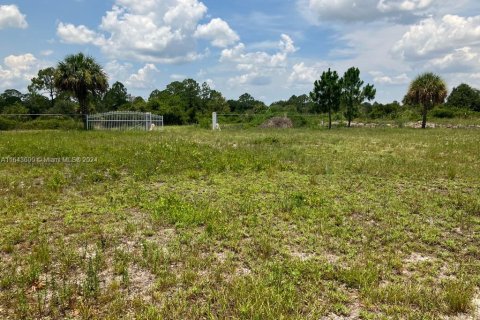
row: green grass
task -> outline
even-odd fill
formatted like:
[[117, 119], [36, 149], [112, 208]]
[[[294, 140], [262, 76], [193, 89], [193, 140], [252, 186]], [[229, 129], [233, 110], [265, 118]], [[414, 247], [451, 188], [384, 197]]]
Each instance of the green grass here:
[[80, 163], [0, 163], [0, 319], [184, 319], [298, 319], [343, 316], [355, 319], [444, 319], [464, 313], [474, 319], [480, 281], [480, 130], [349, 129], [325, 130], [299, 129], [282, 131], [253, 129], [212, 132], [195, 128], [167, 128], [160, 132], [4, 132], [0, 134], [0, 159], [10, 157], [80, 157]]

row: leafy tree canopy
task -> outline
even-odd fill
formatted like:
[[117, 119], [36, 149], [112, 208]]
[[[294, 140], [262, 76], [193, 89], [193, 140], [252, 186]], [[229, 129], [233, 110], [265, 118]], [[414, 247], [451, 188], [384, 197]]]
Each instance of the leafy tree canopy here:
[[29, 92], [36, 94], [38, 93], [43, 94], [47, 94], [50, 98], [50, 104], [53, 108], [57, 94], [57, 90], [55, 86], [55, 68], [51, 67], [48, 68], [39, 70], [37, 76], [31, 79], [31, 83], [28, 87]]
[[73, 55], [69, 55], [57, 65], [55, 76], [55, 87], [61, 91], [71, 92], [79, 102], [80, 108], [80, 113], [83, 115], [89, 114], [89, 110], [88, 99], [90, 94], [96, 96], [106, 92], [108, 88], [108, 78], [102, 67], [91, 57], [80, 53]]
[[345, 107], [345, 111], [344, 114], [348, 121], [348, 125], [350, 128], [351, 122], [354, 118], [358, 116], [360, 104], [366, 100], [370, 101], [374, 99], [376, 94], [376, 90], [373, 85], [368, 84], [365, 86], [363, 86], [365, 82], [360, 79], [360, 69], [353, 67], [346, 71], [343, 77], [340, 81], [342, 88], [341, 99]]
[[322, 73], [320, 80], [315, 81], [314, 86], [314, 90], [310, 94], [311, 98], [315, 104], [315, 109], [317, 112], [328, 113], [329, 117], [329, 130], [332, 126], [332, 120], [331, 120], [333, 112], [338, 112], [340, 108], [341, 97], [342, 87], [337, 71], [331, 71], [329, 67], [328, 71]]
[[450, 107], [463, 108], [467, 108], [474, 111], [480, 111], [480, 90], [475, 89], [467, 84], [460, 84], [458, 87], [454, 88], [449, 96], [446, 104]]
[[412, 81], [410, 85], [404, 101], [409, 104], [422, 106], [422, 128], [426, 128], [427, 116], [428, 110], [433, 109], [437, 105], [444, 103], [447, 96], [447, 87], [445, 81], [438, 75], [429, 72], [420, 75]]

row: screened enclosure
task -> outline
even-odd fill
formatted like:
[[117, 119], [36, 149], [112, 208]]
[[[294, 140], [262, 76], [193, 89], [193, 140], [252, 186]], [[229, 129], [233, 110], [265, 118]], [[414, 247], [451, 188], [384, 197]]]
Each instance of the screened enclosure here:
[[87, 130], [117, 130], [121, 131], [134, 130], [152, 131], [156, 129], [163, 128], [164, 123], [163, 116], [148, 113], [125, 111], [114, 111], [116, 112], [111, 112], [89, 115], [86, 118]]

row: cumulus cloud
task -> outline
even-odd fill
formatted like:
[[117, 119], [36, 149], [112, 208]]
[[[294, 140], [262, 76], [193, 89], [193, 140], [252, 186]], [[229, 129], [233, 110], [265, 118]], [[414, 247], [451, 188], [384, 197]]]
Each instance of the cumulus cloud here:
[[378, 71], [373, 71], [369, 74], [373, 77], [373, 81], [377, 84], [390, 85], [404, 85], [409, 83], [410, 79], [406, 73], [403, 73], [399, 75], [395, 76], [388, 76], [383, 73], [384, 72]]
[[159, 71], [154, 64], [146, 64], [143, 68], [139, 69], [136, 73], [131, 75], [126, 82], [127, 86], [138, 89], [146, 89], [154, 87], [153, 83], [155, 79], [155, 76]]
[[213, 46], [220, 47], [226, 47], [230, 45], [234, 44], [240, 40], [239, 36], [232, 30], [226, 22], [219, 18], [215, 18], [210, 21], [210, 23], [203, 25], [199, 25], [196, 30], [194, 36], [198, 38], [210, 40]]
[[408, 12], [425, 9], [431, 6], [434, 2], [434, 0], [380, 0], [377, 5], [377, 9], [381, 12], [399, 12], [406, 11]]
[[428, 67], [445, 72], [463, 72], [467, 73], [473, 70], [480, 70], [480, 53], [476, 51], [470, 47], [465, 47], [454, 50], [453, 52], [437, 58], [431, 59], [427, 65]]
[[37, 74], [39, 69], [46, 66], [44, 62], [40, 61], [31, 53], [20, 55], [10, 55], [4, 58], [2, 66], [0, 63], [0, 88], [2, 90], [14, 87], [17, 88], [25, 88], [32, 78]]
[[20, 12], [19, 8], [15, 5], [0, 5], [0, 29], [11, 28], [19, 28], [24, 29], [28, 27], [28, 24], [26, 20], [26, 16]]
[[230, 78], [228, 82], [230, 86], [251, 84], [257, 86], [267, 85], [271, 83], [273, 76], [285, 72], [287, 65], [288, 56], [297, 50], [291, 37], [283, 33], [280, 40], [277, 45], [277, 52], [272, 54], [264, 51], [248, 52], [244, 44], [240, 43], [234, 47], [229, 49], [224, 49], [221, 54], [220, 62], [234, 65], [238, 71], [242, 72], [241, 75]]
[[208, 24], [200, 24], [207, 14], [207, 7], [201, 2], [197, 0], [149, 0], [145, 1], [131, 0], [116, 0], [114, 6], [104, 16], [98, 30], [91, 30], [84, 26], [75, 26], [70, 24], [60, 23], [57, 29], [57, 34], [66, 43], [93, 44], [99, 46], [104, 53], [115, 59], [130, 59], [138, 61], [161, 63], [177, 63], [193, 61], [202, 58], [208, 51], [198, 52], [197, 38], [209, 40], [213, 46], [224, 47], [233, 44], [239, 40], [238, 35], [229, 27], [228, 23], [218, 18], [212, 19]]
[[295, 64], [292, 68], [292, 71], [288, 79], [289, 83], [294, 84], [307, 85], [305, 84], [311, 85], [315, 81], [319, 79], [323, 71], [326, 70], [327, 66], [325, 63], [316, 63], [312, 65], [308, 66], [303, 62]]
[[129, 78], [132, 73], [133, 69], [133, 65], [130, 63], [124, 63], [120, 62], [117, 60], [113, 60], [108, 62], [105, 64], [105, 70], [109, 76], [110, 81], [112, 82], [121, 81], [119, 82], [124, 82]]
[[60, 22], [57, 27], [57, 35], [61, 38], [63, 42], [73, 44], [79, 44], [83, 45], [88, 44], [94, 44], [101, 45], [105, 43], [105, 39], [100, 35], [83, 25], [77, 26], [70, 24], [65, 24]]
[[291, 37], [285, 34], [281, 34], [281, 39], [278, 43], [278, 51], [274, 54], [270, 54], [264, 51], [250, 52], [246, 52], [246, 48], [244, 44], [240, 43], [236, 46], [230, 49], [225, 49], [222, 51], [220, 61], [223, 62], [233, 62], [237, 63], [239, 69], [249, 69], [256, 66], [262, 65], [269, 68], [284, 67], [288, 54], [295, 52], [297, 50]]
[[404, 34], [401, 40], [398, 41], [393, 48], [394, 53], [405, 59], [418, 59], [418, 60], [431, 58], [440, 54], [450, 53], [455, 50], [468, 45], [479, 46], [480, 30], [480, 16], [470, 17], [463, 17], [455, 15], [445, 15], [442, 19], [438, 20], [432, 17], [423, 20], [417, 24], [410, 27], [409, 31]]
[[389, 19], [401, 21], [408, 20], [415, 16], [422, 15], [436, 3], [443, 2], [442, 0], [364, 0], [360, 1], [356, 0], [298, 0], [299, 9], [313, 22], [320, 23], [324, 21], [339, 21], [344, 22], [369, 21], [381, 19]]

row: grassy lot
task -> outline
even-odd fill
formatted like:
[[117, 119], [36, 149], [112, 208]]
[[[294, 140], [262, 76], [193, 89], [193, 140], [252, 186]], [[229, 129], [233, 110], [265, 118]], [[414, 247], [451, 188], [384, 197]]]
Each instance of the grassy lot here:
[[[480, 278], [480, 130], [359, 129], [263, 131], [257, 130], [212, 132], [193, 128], [166, 128], [163, 132], [143, 133], [96, 132], [0, 132], [0, 200], [0, 319], [65, 319], [323, 319], [475, 319], [478, 306]], [[14, 163], [5, 157], [87, 157], [79, 163]]]

